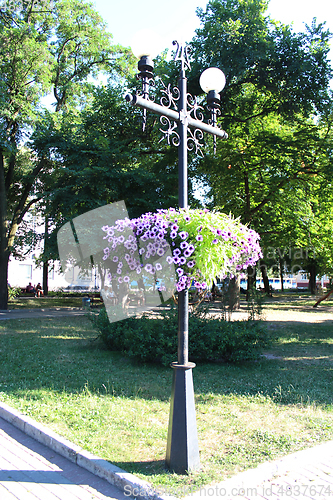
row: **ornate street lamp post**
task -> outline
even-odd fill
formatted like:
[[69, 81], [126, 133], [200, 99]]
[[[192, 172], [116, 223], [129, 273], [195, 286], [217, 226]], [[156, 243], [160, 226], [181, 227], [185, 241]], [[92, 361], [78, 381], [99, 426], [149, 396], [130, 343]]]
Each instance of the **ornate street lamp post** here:
[[[187, 209], [188, 205], [187, 172], [187, 156], [188, 150], [195, 150], [196, 154], [203, 156], [201, 149], [204, 131], [214, 136], [214, 151], [216, 146], [216, 137], [227, 139], [227, 134], [216, 126], [220, 100], [219, 93], [225, 85], [225, 77], [221, 70], [212, 67], [204, 71], [200, 79], [201, 88], [207, 93], [208, 108], [211, 112], [211, 118], [208, 124], [203, 122], [202, 107], [198, 105], [196, 98], [187, 93], [187, 80], [185, 74], [185, 68], [190, 68], [188, 48], [179, 44], [175, 40], [176, 49], [175, 60], [181, 61], [181, 69], [177, 88], [164, 87], [163, 94], [158, 105], [149, 99], [149, 90], [150, 84], [153, 79], [153, 61], [148, 54], [141, 53], [138, 65], [139, 73], [138, 77], [142, 80], [142, 92], [125, 96], [126, 100], [133, 105], [143, 108], [143, 130], [146, 125], [146, 111], [149, 110], [159, 115], [162, 126], [160, 130], [168, 142], [178, 147], [179, 177], [179, 207]], [[192, 370], [196, 364], [188, 362], [188, 290], [186, 289], [178, 293], [178, 360], [171, 365], [174, 370], [171, 399], [166, 458], [166, 465], [172, 471], [183, 474], [189, 471], [198, 469], [200, 465], [195, 412]]]

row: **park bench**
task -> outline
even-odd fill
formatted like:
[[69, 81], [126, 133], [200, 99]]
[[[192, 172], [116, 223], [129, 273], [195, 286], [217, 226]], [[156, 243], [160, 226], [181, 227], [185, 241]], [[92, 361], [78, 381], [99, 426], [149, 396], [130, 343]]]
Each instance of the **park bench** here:
[[99, 292], [97, 293], [90, 293], [88, 294], [88, 298], [90, 298], [90, 306], [92, 307], [96, 307], [100, 306], [104, 304], [103, 298], [101, 296]]

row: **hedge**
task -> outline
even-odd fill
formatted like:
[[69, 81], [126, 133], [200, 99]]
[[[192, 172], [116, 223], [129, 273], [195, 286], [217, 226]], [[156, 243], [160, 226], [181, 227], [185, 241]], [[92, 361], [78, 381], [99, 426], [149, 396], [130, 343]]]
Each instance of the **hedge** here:
[[[93, 321], [105, 346], [112, 351], [120, 351], [132, 358], [135, 358], [144, 362], [159, 362], [165, 365], [177, 360], [177, 311], [174, 307], [169, 310], [161, 312], [161, 318], [157, 319], [146, 314], [139, 318], [131, 317], [121, 321], [110, 323], [104, 308]], [[259, 359], [263, 349], [270, 345], [271, 339], [266, 329], [260, 322], [250, 321], [235, 321], [229, 322], [219, 319], [204, 317], [197, 315], [190, 315], [189, 322], [189, 360], [197, 362], [217, 361], [238, 362]]]

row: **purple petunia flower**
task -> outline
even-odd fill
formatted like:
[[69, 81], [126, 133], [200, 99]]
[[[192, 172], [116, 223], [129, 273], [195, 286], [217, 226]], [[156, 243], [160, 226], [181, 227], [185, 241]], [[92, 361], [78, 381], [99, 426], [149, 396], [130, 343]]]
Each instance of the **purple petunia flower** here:
[[173, 239], [177, 237], [177, 232], [176, 231], [173, 231], [170, 233], [170, 237]]
[[173, 259], [173, 263], [177, 265], [178, 264], [180, 263], [180, 260], [178, 256], [175, 256]]
[[186, 241], [182, 241], [180, 244], [180, 248], [184, 250], [185, 249], [188, 247], [188, 243]]
[[180, 257], [179, 261], [181, 265], [187, 264], [186, 263], [186, 258], [184, 257]]
[[218, 243], [218, 239], [215, 238], [212, 242], [213, 244], [217, 244]]
[[193, 268], [195, 264], [195, 261], [189, 261], [187, 264], [187, 265], [189, 268]]
[[118, 262], [118, 256], [114, 255], [116, 256], [113, 256], [113, 260], [112, 258], [113, 262]]
[[196, 238], [197, 241], [203, 241], [203, 236], [201, 235], [197, 235]]
[[179, 235], [183, 240], [187, 238], [188, 237], [188, 233], [185, 231], [181, 231], [179, 234]]
[[179, 256], [181, 253], [181, 251], [177, 248], [173, 250], [173, 255], [175, 256]]
[[184, 272], [181, 268], [177, 268], [176, 271], [180, 277], [181, 276], [185, 273]]

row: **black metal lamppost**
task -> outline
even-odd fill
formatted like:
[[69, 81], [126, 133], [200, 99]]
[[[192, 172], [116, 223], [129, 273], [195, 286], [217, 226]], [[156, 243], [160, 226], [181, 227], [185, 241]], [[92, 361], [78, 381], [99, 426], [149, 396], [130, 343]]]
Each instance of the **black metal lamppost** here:
[[[146, 125], [146, 111], [149, 110], [159, 115], [162, 126], [160, 130], [168, 142], [178, 147], [179, 185], [179, 207], [187, 209], [188, 205], [187, 155], [188, 151], [195, 150], [196, 154], [202, 156], [203, 138], [203, 131], [214, 135], [214, 152], [216, 148], [216, 137], [227, 139], [227, 134], [216, 126], [219, 111], [220, 98], [219, 93], [225, 85], [225, 75], [217, 68], [210, 68], [204, 71], [200, 78], [200, 85], [207, 94], [208, 108], [211, 112], [211, 118], [207, 125], [203, 120], [202, 107], [198, 105], [196, 98], [187, 93], [187, 80], [185, 74], [186, 66], [190, 71], [189, 52], [188, 47], [175, 41], [176, 49], [175, 60], [179, 60], [182, 64], [177, 87], [173, 88], [164, 86], [163, 95], [160, 99], [160, 105], [149, 99], [149, 89], [154, 77], [153, 71], [154, 67], [153, 61], [149, 55], [141, 53], [138, 65], [139, 72], [138, 76], [142, 82], [142, 90], [140, 94], [128, 94], [124, 97], [130, 104], [143, 108], [143, 130]], [[185, 289], [178, 294], [178, 360], [171, 365], [174, 370], [171, 399], [166, 458], [166, 466], [174, 472], [183, 474], [189, 471], [198, 469], [200, 465], [195, 411], [192, 369], [196, 365], [188, 361], [188, 290]]]

